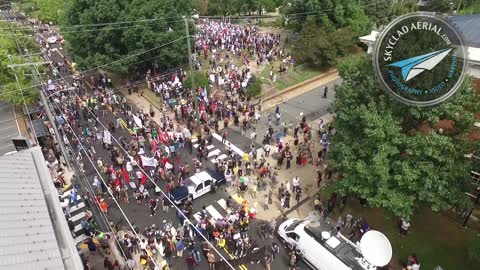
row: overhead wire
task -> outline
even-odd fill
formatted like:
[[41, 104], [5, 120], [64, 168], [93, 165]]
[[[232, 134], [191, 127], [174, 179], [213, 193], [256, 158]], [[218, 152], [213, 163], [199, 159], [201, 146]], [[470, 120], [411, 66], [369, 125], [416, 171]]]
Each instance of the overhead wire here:
[[[121, 207], [119, 203], [116, 199], [111, 190], [107, 188], [107, 190], [111, 198], [117, 206], [121, 214], [125, 219], [131, 229], [133, 233], [137, 238], [137, 239], [141, 239], [140, 235], [136, 232], [135, 228], [130, 220]], [[108, 187], [108, 185], [99, 171], [96, 167], [95, 163], [93, 161], [90, 157], [88, 151], [87, 151], [82, 143], [79, 144], [81, 148], [102, 182], [106, 187]], [[66, 122], [77, 141], [81, 142], [81, 141], [67, 117], [66, 118], [63, 114], [62, 117]], [[155, 259], [147, 253], [147, 255], [149, 258], [153, 263], [157, 269], [160, 269]], [[54, 106], [56, 106], [59, 111], [63, 113], [63, 111], [58, 105], [53, 103], [54, 102], [49, 102]]]
[[[152, 184], [156, 187], [169, 202], [185, 219], [192, 228], [206, 241], [207, 241], [212, 248], [225, 262], [232, 269], [236, 269], [228, 261], [218, 250], [200, 231], [183, 212], [160, 187], [152, 178], [142, 167], [138, 166], [139, 169]], [[84, 107], [93, 117], [105, 130], [109, 130], [92, 111], [88, 107]], [[116, 143], [119, 147], [121, 149], [126, 153], [128, 157], [131, 157], [129, 153], [111, 133], [111, 137]], [[73, 91], [76, 97], [81, 99], [81, 98], [74, 89]]]
[[[150, 49], [144, 50], [140, 52], [132, 54], [122, 58], [109, 63], [104, 64], [88, 69], [78, 72], [78, 74], [82, 74], [86, 73], [108, 66], [124, 61], [124, 60], [132, 58], [161, 48], [179, 41], [183, 39], [187, 38], [187, 36], [183, 36], [172, 41], [168, 42]], [[56, 82], [61, 80], [65, 78], [69, 78], [74, 76], [77, 74], [69, 74], [71, 75], [64, 76], [58, 79], [51, 80], [53, 81], [51, 82]], [[23, 88], [19, 90], [24, 90], [33, 88], [39, 86], [41, 86], [41, 84], [38, 84]]]
[[[144, 23], [148, 24], [153, 23], [164, 20], [168, 23], [171, 22], [183, 21], [183, 18], [179, 18], [179, 16], [175, 16], [177, 17], [168, 17], [174, 19], [172, 20], [165, 20], [169, 18], [162, 18], [146, 19], [127, 21], [123, 21], [108, 23], [85, 24], [70, 25], [62, 26], [60, 28], [60, 32], [63, 32], [62, 29], [70, 29], [94, 27], [104, 27], [121, 25], [128, 24], [137, 24]], [[23, 26], [25, 27], [17, 27], [16, 30], [20, 31], [24, 29], [25, 30], [26, 30], [32, 31], [32, 28], [28, 26]], [[0, 28], [0, 32], [2, 30], [9, 30], [4, 28]]]
[[[234, 268], [221, 253], [217, 250], [215, 246], [209, 242], [207, 238], [197, 229], [190, 220], [180, 209], [158, 185], [151, 177], [143, 168], [139, 167], [142, 172], [153, 185], [159, 189], [162, 194], [177, 211], [188, 221], [189, 225], [197, 231], [198, 235], [201, 235], [202, 238], [209, 243], [209, 244], [215, 251], [228, 265], [231, 269], [235, 269]], [[92, 111], [87, 107], [85, 107], [86, 109], [101, 126], [106, 130], [109, 130]], [[112, 138], [121, 149], [130, 157], [128, 152], [112, 134], [111, 136]], [[72, 76], [64, 76], [59, 79], [64, 81], [64, 83], [69, 83], [64, 79]], [[75, 90], [70, 92], [73, 92], [77, 98], [81, 98]]]
[[[100, 213], [102, 214], [106, 221], [106, 225], [109, 227], [111, 232], [113, 233], [114, 231], [109, 222], [108, 223], [108, 219], [105, 214], [105, 212], [104, 214], [96, 203], [95, 204], [99, 210]], [[92, 165], [97, 172], [101, 179], [102, 177], [101, 175], [96, 168], [92, 161], [88, 155], [88, 153], [82, 144], [81, 146], [90, 162], [92, 163]], [[83, 177], [84, 175], [85, 180], [90, 187], [93, 192], [93, 186], [92, 188], [84, 172], [82, 171]], [[74, 131], [73, 127], [68, 123], [69, 126], [75, 136], [80, 143], [80, 141], [78, 137]], [[119, 205], [110, 190], [108, 190], [108, 191], [116, 203]], [[127, 259], [127, 257], [123, 250], [123, 249], [120, 248], [122, 254], [125, 259]], [[18, 43], [15, 41], [16, 44], [22, 54], [22, 56], [26, 56], [22, 53], [22, 51]], [[117, 243], [117, 244], [121, 244], [118, 241], [116, 234], [113, 237]], [[157, 268], [160, 269], [157, 264], [155, 260], [153, 259], [152, 261]], [[42, 84], [46, 84], [45, 83], [39, 74], [39, 79], [41, 80]], [[35, 70], [38, 74], [39, 73], [38, 69], [36, 65], [34, 65]], [[124, 215], [127, 221], [128, 222], [129, 222], [128, 218]], [[69, 120], [64, 117], [63, 118], [68, 122], [68, 121]], [[71, 146], [72, 145], [69, 139], [69, 145]], [[121, 208], [120, 211], [124, 214], [123, 210]], [[49, 106], [48, 104], [44, 104], [45, 106]], [[72, 148], [72, 153], [75, 154], [73, 150]], [[102, 181], [105, 185], [105, 183], [102, 178]], [[42, 89], [40, 89], [40, 91], [45, 91]], [[57, 104], [53, 104], [51, 101], [52, 105], [55, 105]], [[58, 111], [62, 112], [62, 109]], [[133, 231], [133, 226], [131, 226]], [[28, 54], [28, 51], [25, 52]], [[14, 33], [11, 34], [15, 35]], [[24, 44], [23, 41], [22, 44]], [[47, 101], [48, 103], [48, 98]]]
[[[34, 127], [32, 118], [27, 104], [26, 101], [24, 93], [24, 89], [22, 89], [15, 71], [12, 66], [12, 71], [13, 71], [17, 86], [22, 98], [23, 104], [27, 112], [29, 121], [30, 122], [31, 130], [33, 134], [34, 139], [33, 137], [34, 142], [38, 145], [38, 139], [36, 133], [35, 127]], [[20, 55], [24, 55], [23, 54], [22, 50], [17, 41], [17, 38], [14, 32], [13, 33], [12, 31], [11, 36], [15, 44]], [[9, 61], [10, 59], [11, 65], [13, 62], [11, 58], [10, 57]], [[10, 25], [8, 25], [9, 27], [10, 29]]]

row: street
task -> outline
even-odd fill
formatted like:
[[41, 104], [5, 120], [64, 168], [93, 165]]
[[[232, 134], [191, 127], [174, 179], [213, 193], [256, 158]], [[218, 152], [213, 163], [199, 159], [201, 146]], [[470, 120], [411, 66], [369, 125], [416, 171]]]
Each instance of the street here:
[[[257, 135], [256, 142], [257, 149], [263, 145], [262, 143], [264, 136], [268, 130], [269, 126], [269, 120], [268, 116], [271, 115], [271, 124], [275, 131], [280, 128], [282, 135], [283, 133], [282, 125], [277, 125], [275, 118], [275, 114], [276, 106], [278, 106], [280, 111], [281, 117], [280, 124], [285, 122], [287, 125], [291, 123], [298, 123], [301, 119], [300, 115], [302, 112], [307, 121], [310, 122], [318, 119], [328, 113], [333, 111], [333, 103], [335, 95], [335, 85], [339, 85], [341, 82], [341, 78], [315, 88], [291, 99], [283, 101], [277, 105], [273, 106], [262, 112], [261, 117], [257, 122], [255, 131]], [[239, 127], [234, 127], [230, 124], [229, 131], [229, 137], [234, 144], [241, 145], [247, 149], [251, 143], [250, 136], [252, 129], [248, 129], [242, 137]], [[325, 85], [328, 89], [327, 98], [323, 98], [324, 90]]]
[[16, 150], [12, 142], [12, 138], [20, 135], [20, 130], [17, 123], [16, 115], [12, 106], [3, 102], [0, 102], [0, 144], [0, 155], [4, 155], [4, 154]]
[[[109, 198], [108, 203], [110, 206], [108, 218], [112, 223], [125, 230], [130, 230], [127, 220], [136, 226], [142, 231], [146, 228], [154, 225], [161, 228], [163, 221], [172, 222], [175, 227], [180, 224], [175, 209], [171, 207], [168, 212], [161, 211], [161, 207], [157, 210], [158, 214], [152, 217], [148, 207], [144, 201], [140, 206], [136, 204], [132, 197], [129, 204], [120, 201], [120, 208]], [[201, 211], [203, 206], [205, 206], [210, 217], [220, 214], [223, 218], [227, 213], [222, 205], [229, 196], [236, 195], [236, 190], [226, 190], [225, 186], [221, 186], [215, 193], [211, 193], [194, 200], [193, 207], [193, 213], [197, 213]], [[202, 161], [202, 171], [214, 167], [213, 159], [216, 155], [220, 159], [226, 156], [225, 145], [219, 140], [218, 135], [213, 138], [212, 143], [207, 146], [208, 151], [207, 160]], [[249, 234], [250, 238], [254, 239], [259, 247], [265, 246], [269, 249], [273, 240], [280, 244], [280, 240], [275, 237], [274, 239], [266, 239], [259, 237], [260, 224], [265, 221], [254, 219], [249, 227]], [[279, 256], [272, 262], [272, 268], [279, 269], [288, 269], [288, 257], [285, 249], [281, 247]], [[228, 138], [237, 149], [245, 152], [249, 151], [250, 140], [245, 137], [238, 138], [235, 134]], [[87, 179], [92, 183], [97, 171], [89, 160], [83, 154], [83, 159], [79, 162], [83, 163]], [[103, 148], [100, 141], [93, 145], [96, 159], [101, 159], [105, 162], [110, 161], [110, 155], [108, 151]], [[183, 164], [188, 164], [190, 168], [194, 168], [193, 156], [188, 153], [187, 149], [182, 149], [177, 152], [179, 162]], [[60, 53], [53, 54], [53, 60], [58, 63], [63, 61], [64, 52], [58, 43], [50, 45]], [[257, 264], [249, 263], [245, 257], [239, 269], [264, 269], [263, 263]], [[126, 129], [120, 128], [115, 130], [111, 135], [117, 139], [122, 138], [129, 138], [130, 134]], [[186, 269], [185, 260], [176, 258], [174, 262], [173, 269]], [[107, 115], [100, 120], [105, 125], [110, 121], [115, 122], [115, 118], [110, 110]], [[81, 226], [78, 225], [79, 221], [76, 219], [77, 224], [76, 230], [77, 242], [86, 239], [81, 234]], [[227, 249], [220, 249], [221, 255], [228, 259], [233, 258], [231, 251]], [[153, 197], [154, 184], [153, 183], [148, 182], [145, 186]], [[209, 269], [205, 259], [199, 266], [200, 269]], [[165, 191], [165, 182], [160, 181], [156, 183]], [[79, 206], [79, 210], [75, 213], [81, 213], [83, 208]], [[66, 81], [71, 82], [71, 77], [65, 77]], [[305, 266], [303, 263], [299, 263], [303, 270]], [[152, 179], [158, 179], [158, 175], [154, 175]], [[85, 119], [82, 119], [82, 123], [86, 123]], [[277, 220], [277, 225], [282, 221]], [[115, 146], [116, 141], [112, 140]], [[195, 156], [195, 148], [193, 153]], [[236, 154], [240, 157], [239, 153]]]

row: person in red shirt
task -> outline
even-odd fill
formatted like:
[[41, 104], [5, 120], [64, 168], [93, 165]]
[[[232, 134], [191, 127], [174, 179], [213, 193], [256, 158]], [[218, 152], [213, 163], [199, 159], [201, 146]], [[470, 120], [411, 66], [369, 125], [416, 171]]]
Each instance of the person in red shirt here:
[[191, 270], [195, 269], [196, 265], [195, 259], [194, 259], [193, 255], [190, 254], [188, 257], [187, 255], [186, 262], [189, 270]]

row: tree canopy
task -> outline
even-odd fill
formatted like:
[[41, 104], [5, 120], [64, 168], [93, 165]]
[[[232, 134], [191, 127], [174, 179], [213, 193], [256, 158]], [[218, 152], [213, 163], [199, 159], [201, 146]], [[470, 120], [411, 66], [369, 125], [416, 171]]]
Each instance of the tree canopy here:
[[27, 14], [45, 22], [49, 22], [58, 23], [61, 19], [63, 13], [63, 9], [66, 2], [71, 0], [19, 0], [20, 8], [27, 13]]
[[325, 27], [318, 27], [316, 23], [312, 20], [308, 20], [302, 28], [299, 39], [295, 43], [295, 49], [293, 52], [293, 56], [301, 63], [306, 63], [318, 67], [326, 67], [335, 65], [338, 58], [344, 56], [351, 48], [354, 44], [353, 38], [355, 34], [348, 28], [343, 28], [333, 31]]
[[[9, 31], [5, 31], [5, 35], [0, 35], [0, 100], [1, 100], [13, 105], [28, 105], [34, 103], [37, 99], [37, 91], [33, 85], [31, 77], [25, 76], [25, 73], [30, 73], [30, 67], [17, 67], [13, 69], [7, 66], [11, 64], [21, 64], [26, 62], [24, 58], [18, 54], [18, 49], [12, 36], [8, 35]], [[31, 36], [19, 31], [12, 26], [15, 29], [16, 37], [22, 40], [22, 46], [24, 46], [32, 53], [36, 51], [35, 42]], [[7, 28], [7, 24], [1, 23], [0, 27]], [[18, 84], [16, 80], [15, 75], [18, 77]], [[39, 59], [35, 59], [35, 61], [40, 61]]]
[[209, 0], [207, 6], [208, 4], [207, 13], [209, 15], [222, 15], [220, 16], [235, 15], [248, 14], [255, 13], [261, 15], [263, 12], [263, 10], [268, 11], [272, 11], [280, 5], [281, 0]]
[[[162, 1], [140, 0], [72, 0], [65, 10], [65, 22], [62, 27], [68, 47], [73, 56], [74, 60], [80, 68], [90, 68], [104, 65], [112, 62], [116, 62], [103, 68], [119, 72], [125, 72], [139, 69], [153, 63], [158, 63], [160, 67], [167, 69], [176, 67], [185, 62], [187, 53], [186, 39], [185, 26], [182, 15], [190, 15], [190, 0], [166, 0]], [[190, 35], [194, 32], [193, 25], [190, 25]]]
[[[425, 205], [436, 211], [445, 209], [452, 205], [465, 206], [471, 202], [464, 194], [468, 187], [472, 167], [471, 160], [464, 157], [472, 146], [463, 136], [474, 125], [474, 112], [480, 111], [480, 99], [472, 87], [470, 80], [466, 80], [461, 89], [448, 101], [434, 107], [421, 108], [409, 107], [399, 103], [382, 90], [374, 76], [371, 60], [365, 57], [348, 59], [339, 65], [339, 71], [344, 83], [336, 89], [336, 99], [335, 104], [337, 117], [335, 123], [337, 134], [333, 137], [330, 155], [331, 164], [344, 178], [338, 182], [337, 188], [342, 193], [353, 194], [366, 199], [371, 207], [382, 207], [399, 217], [409, 218], [418, 205]], [[442, 133], [436, 126], [440, 120], [454, 120], [454, 128]]]

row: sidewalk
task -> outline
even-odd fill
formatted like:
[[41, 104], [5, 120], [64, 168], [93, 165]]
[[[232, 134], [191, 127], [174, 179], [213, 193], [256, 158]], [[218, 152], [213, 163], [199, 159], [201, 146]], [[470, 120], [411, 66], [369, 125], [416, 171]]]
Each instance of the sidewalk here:
[[[300, 185], [302, 192], [298, 207], [293, 193], [291, 200], [291, 209], [299, 208], [299, 209], [287, 211], [288, 212], [296, 213], [301, 212], [301, 216], [307, 215], [300, 206], [310, 201], [311, 197], [317, 193], [319, 189], [316, 182], [316, 173], [317, 169], [324, 171], [326, 166], [325, 162], [318, 167], [311, 164], [308, 164], [303, 167], [299, 167], [292, 161], [292, 167], [287, 171], [284, 166], [279, 172], [279, 184], [284, 183], [291, 182], [294, 176], [300, 177]], [[255, 199], [250, 192], [246, 192], [243, 199], [238, 196], [235, 191], [232, 197], [239, 204], [243, 203], [244, 199], [257, 210], [257, 218], [267, 220], [281, 216], [283, 214], [278, 195], [278, 188], [273, 191], [273, 203], [267, 211], [263, 210], [263, 205], [264, 195], [268, 194], [270, 187], [265, 191], [259, 191]], [[155, 112], [155, 120], [157, 123], [161, 112], [161, 105], [160, 97], [156, 97], [158, 100], [153, 100], [149, 95], [139, 96], [137, 92], [129, 95], [127, 89], [121, 89], [121, 93], [126, 97], [129, 102], [145, 112], [149, 110], [151, 103]], [[314, 87], [339, 78], [337, 72], [331, 74], [292, 91], [285, 96], [292, 98], [308, 91], [308, 87]], [[312, 129], [313, 148], [311, 150], [313, 157], [319, 151], [321, 146], [318, 142], [318, 136], [317, 134], [319, 119], [308, 122]], [[287, 137], [281, 138], [292, 146], [292, 153], [295, 157], [297, 147], [293, 145], [294, 138], [292, 134], [288, 134]], [[330, 114], [323, 115], [324, 125], [334, 121], [334, 115]], [[270, 156], [267, 161], [272, 167], [276, 167], [277, 161]], [[264, 154], [263, 148], [257, 149], [258, 157]], [[255, 178], [253, 175], [250, 179], [250, 187], [254, 182]], [[174, 115], [168, 108], [166, 113]], [[117, 85], [114, 88], [122, 88]], [[241, 149], [245, 151], [250, 149]], [[146, 89], [145, 93], [150, 90]], [[235, 128], [232, 124], [230, 127]], [[222, 127], [223, 121], [220, 125]]]
[[278, 104], [286, 101], [301, 95], [314, 89], [328, 83], [336, 80], [341, 79], [337, 71], [338, 70], [330, 70], [330, 71], [298, 84], [278, 92], [272, 95], [261, 97], [260, 100], [262, 100], [262, 112]]

